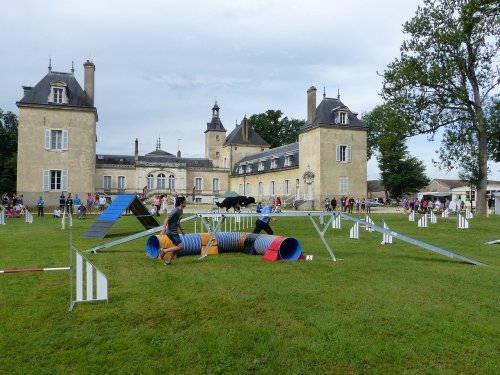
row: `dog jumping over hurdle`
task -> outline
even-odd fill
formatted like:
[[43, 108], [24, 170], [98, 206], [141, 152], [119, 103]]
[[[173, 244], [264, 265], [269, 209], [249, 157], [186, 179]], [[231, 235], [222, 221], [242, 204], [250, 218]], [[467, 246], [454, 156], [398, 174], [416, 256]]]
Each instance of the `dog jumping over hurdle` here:
[[256, 202], [254, 197], [248, 196], [250, 197], [245, 196], [241, 196], [237, 197], [231, 197], [225, 198], [220, 204], [219, 202], [215, 202], [218, 208], [226, 208], [226, 212], [228, 212], [230, 208], [234, 208], [234, 212], [241, 212], [241, 207], [239, 206], [247, 207], [251, 204], [255, 204]]

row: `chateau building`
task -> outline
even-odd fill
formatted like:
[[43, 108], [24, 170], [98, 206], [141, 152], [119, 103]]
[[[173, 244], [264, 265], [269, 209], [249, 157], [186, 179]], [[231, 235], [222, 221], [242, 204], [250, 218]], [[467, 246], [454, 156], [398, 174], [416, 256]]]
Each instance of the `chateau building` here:
[[61, 193], [71, 193], [84, 197], [89, 193], [105, 193], [113, 196], [126, 193], [185, 195], [192, 201], [212, 204], [223, 192], [234, 191], [242, 195], [251, 195], [261, 201], [279, 196], [285, 205], [303, 209], [321, 207], [325, 198], [339, 198], [343, 195], [364, 198], [367, 193], [367, 128], [348, 107], [337, 98], [328, 98], [324, 93], [321, 103], [316, 107], [316, 88], [312, 87], [307, 91], [307, 121], [300, 130], [298, 142], [273, 149], [250, 125], [246, 116], [228, 135], [220, 117], [220, 108], [216, 102], [212, 109], [212, 120], [205, 125], [205, 158], [184, 158], [179, 149], [176, 155], [162, 150], [159, 138], [154, 151], [139, 155], [139, 139], [134, 140], [134, 154], [122, 155], [96, 154], [98, 114], [94, 105], [95, 65], [88, 60], [84, 64], [84, 89], [76, 80], [73, 67], [70, 73], [53, 72], [50, 66], [47, 75], [33, 87], [24, 86], [24, 97], [16, 103], [19, 109], [19, 123], [17, 185], [18, 194], [23, 194], [27, 204], [33, 206], [41, 194], [49, 205], [56, 205]]

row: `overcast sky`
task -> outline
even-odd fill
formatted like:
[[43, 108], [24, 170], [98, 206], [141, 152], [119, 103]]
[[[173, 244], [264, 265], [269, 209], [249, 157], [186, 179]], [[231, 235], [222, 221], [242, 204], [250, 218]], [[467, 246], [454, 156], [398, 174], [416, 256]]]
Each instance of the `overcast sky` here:
[[[153, 151], [160, 136], [162, 149], [175, 154], [179, 145], [183, 157], [204, 157], [204, 132], [212, 114], [211, 109], [216, 99], [220, 109], [220, 116], [228, 134], [243, 117], [273, 109], [280, 110], [289, 118], [306, 119], [306, 90], [313, 85], [318, 89], [318, 105], [325, 87], [327, 97], [335, 97], [339, 89], [342, 102], [360, 115], [380, 104], [381, 79], [377, 74], [399, 55], [399, 48], [403, 39], [402, 24], [413, 17], [422, 0], [254, 0], [250, 1], [220, 0], [195, 1], [61, 0], [41, 1], [18, 0], [2, 8], [1, 24], [3, 57], [0, 61], [0, 109], [18, 114], [15, 102], [23, 97], [22, 85], [33, 86], [47, 74], [51, 58], [53, 71], [69, 72], [74, 60], [76, 77], [83, 88], [83, 64], [88, 58], [96, 64], [95, 103], [99, 114], [97, 153], [133, 155], [135, 138], [139, 138], [139, 154]], [[455, 178], [456, 172], [447, 175], [434, 168], [430, 162], [438, 145], [429, 143], [422, 137], [409, 142], [411, 154], [426, 162], [428, 177]], [[376, 160], [369, 161], [369, 179], [379, 178]], [[492, 178], [500, 179], [497, 165], [492, 165]]]

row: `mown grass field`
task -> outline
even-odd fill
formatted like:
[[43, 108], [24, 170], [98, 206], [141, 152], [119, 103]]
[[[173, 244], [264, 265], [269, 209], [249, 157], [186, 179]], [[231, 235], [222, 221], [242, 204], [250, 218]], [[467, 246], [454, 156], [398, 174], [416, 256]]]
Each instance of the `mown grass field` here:
[[[267, 263], [258, 255], [226, 254], [199, 259], [193, 256], [180, 257], [170, 268], [145, 256], [146, 237], [86, 256], [107, 275], [109, 284], [109, 303], [78, 304], [69, 314], [69, 275], [68, 271], [21, 274], [0, 274], [0, 372], [15, 374], [410, 374], [499, 374], [500, 368], [500, 245], [484, 245], [485, 241], [500, 238], [500, 217], [478, 217], [471, 220], [469, 229], [457, 229], [455, 218], [442, 219], [426, 228], [420, 228], [400, 213], [383, 215], [390, 229], [488, 264], [484, 267], [470, 265], [396, 240], [390, 245], [381, 245], [381, 234], [361, 231], [359, 240], [348, 239], [351, 222], [343, 221], [343, 230], [330, 229], [324, 234], [338, 261], [333, 263], [308, 218], [280, 218], [272, 224], [275, 234], [298, 238], [305, 253], [315, 256], [312, 261]], [[0, 229], [0, 269], [69, 266], [69, 230], [60, 231], [60, 221], [47, 216], [28, 224], [19, 219], [10, 219]], [[84, 239], [82, 235], [95, 218], [73, 221], [73, 244], [79, 251], [144, 230], [136, 218], [126, 216], [117, 221], [104, 240]], [[370, 217], [380, 226], [382, 215], [375, 212]], [[194, 229], [192, 220], [184, 225], [190, 233]]]

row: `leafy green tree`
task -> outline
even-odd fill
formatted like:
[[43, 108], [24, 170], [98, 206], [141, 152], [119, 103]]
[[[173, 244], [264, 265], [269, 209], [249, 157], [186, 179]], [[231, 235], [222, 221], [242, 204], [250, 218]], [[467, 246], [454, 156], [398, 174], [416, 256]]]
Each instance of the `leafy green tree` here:
[[17, 156], [17, 150], [18, 118], [13, 112], [3, 112], [0, 108], [0, 138], [2, 141], [2, 145], [0, 148], [0, 192], [2, 193], [6, 192], [10, 194], [14, 193], [16, 190]]
[[[488, 119], [485, 113], [485, 103], [500, 83], [500, 71], [494, 65], [500, 51], [500, 28], [498, 3], [487, 0], [424, 0], [423, 6], [418, 8], [414, 17], [404, 24], [403, 31], [410, 36], [401, 46], [401, 56], [389, 65], [383, 73], [383, 86], [382, 95], [385, 101], [409, 118], [408, 135], [429, 133], [431, 139], [439, 129], [444, 129], [444, 135], [440, 150], [440, 166], [449, 170], [467, 164], [463, 157], [474, 156], [477, 160], [477, 212], [483, 215], [486, 211], [486, 201], [488, 146], [490, 138]], [[466, 153], [467, 147], [474, 147], [474, 153]], [[470, 145], [471, 140], [475, 140], [477, 145]]]
[[374, 108], [371, 112], [363, 114], [362, 121], [369, 127], [368, 136], [368, 147], [370, 155], [376, 155], [381, 173], [381, 179], [387, 193], [392, 197], [398, 197], [418, 191], [429, 183], [429, 180], [425, 174], [425, 166], [422, 161], [409, 155], [405, 141], [407, 130], [407, 119], [402, 115], [388, 105], [381, 105]]
[[300, 127], [304, 125], [305, 121], [296, 119], [288, 119], [288, 117], [282, 117], [283, 115], [282, 110], [268, 110], [264, 113], [252, 115], [249, 119], [249, 122], [252, 127], [265, 141], [269, 143], [271, 148], [273, 148], [288, 144], [293, 143], [298, 141], [298, 135]]

